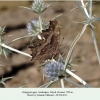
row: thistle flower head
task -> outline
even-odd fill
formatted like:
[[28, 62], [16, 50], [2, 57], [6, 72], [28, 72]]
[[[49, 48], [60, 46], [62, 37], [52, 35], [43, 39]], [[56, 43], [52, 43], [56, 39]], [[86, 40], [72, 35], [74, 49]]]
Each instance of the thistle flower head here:
[[7, 59], [7, 55], [10, 51], [7, 49], [1, 46], [1, 45], [5, 43], [5, 37], [2, 35], [6, 32], [4, 32], [5, 27], [3, 28], [0, 27], [0, 55], [4, 55]]
[[58, 62], [53, 60], [54, 61], [52, 61], [45, 65], [45, 73], [49, 79], [54, 80], [54, 79], [58, 79], [60, 77], [58, 76], [63, 76], [64, 74], [64, 64], [62, 62]]
[[[40, 28], [39, 21], [37, 20], [31, 20], [31, 22], [30, 22], [26, 25], [28, 34], [33, 34], [38, 36], [39, 40], [41, 37], [40, 35], [41, 31], [40, 33]], [[42, 20], [41, 22], [43, 30], [44, 29], [46, 28], [46, 25], [44, 21]], [[37, 35], [37, 34], [38, 34], [39, 35]]]
[[40, 14], [46, 10], [51, 4], [49, 5], [44, 5], [46, 4], [42, 1], [44, 0], [34, 0], [34, 4], [33, 2], [31, 9], [34, 13]]
[[26, 25], [28, 34], [32, 34], [36, 29], [37, 21], [36, 20], [32, 20], [31, 22]]
[[34, 0], [33, 4], [32, 4], [31, 8], [26, 7], [22, 6], [19, 7], [21, 7], [29, 10], [39, 15], [45, 11], [52, 3], [47, 5], [44, 5], [46, 4], [42, 1], [44, 0]]

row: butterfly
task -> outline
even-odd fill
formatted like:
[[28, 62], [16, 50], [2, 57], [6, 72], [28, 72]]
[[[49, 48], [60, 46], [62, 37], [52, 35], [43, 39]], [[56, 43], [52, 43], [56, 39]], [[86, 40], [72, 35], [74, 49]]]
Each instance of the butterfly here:
[[32, 52], [31, 54], [32, 58], [31, 61], [36, 60], [45, 60], [49, 59], [56, 58], [60, 55], [58, 54], [61, 54], [60, 43], [60, 26], [58, 22], [56, 21], [58, 20], [53, 20], [55, 21], [50, 21], [49, 26], [46, 30], [42, 30], [42, 31], [41, 35], [42, 39], [40, 39], [36, 37], [36, 38], [33, 42], [29, 47], [30, 48]]

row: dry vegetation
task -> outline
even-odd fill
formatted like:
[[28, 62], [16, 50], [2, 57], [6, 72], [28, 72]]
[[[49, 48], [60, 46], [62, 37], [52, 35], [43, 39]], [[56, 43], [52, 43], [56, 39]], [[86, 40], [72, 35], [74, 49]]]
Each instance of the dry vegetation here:
[[[30, 58], [26, 57], [22, 55], [18, 54], [14, 53], [16, 54], [10, 54], [7, 59], [3, 57], [2, 58], [0, 61], [0, 63], [5, 65], [6, 67], [6, 69], [2, 68], [0, 68], [0, 77], [9, 77], [14, 76], [14, 78], [7, 81], [6, 82], [7, 86], [5, 87], [20, 87], [27, 84], [29, 85], [25, 87], [38, 87], [48, 81], [49, 80], [45, 79], [44, 82], [42, 78], [43, 68], [37, 69], [39, 68], [35, 68], [39, 65], [39, 61], [34, 62], [30, 62]], [[99, 66], [94, 47], [91, 35], [89, 30], [87, 28], [87, 30], [80, 40], [77, 44], [74, 51], [73, 55], [73, 59], [79, 59], [74, 62], [79, 65], [73, 69], [75, 69], [77, 70], [76, 74], [79, 76], [92, 86], [95, 87], [100, 87], [100, 66]], [[6, 35], [14, 35], [9, 37], [8, 37], [6, 42], [9, 42], [14, 39], [18, 37], [23, 36], [27, 34], [26, 28], [26, 24], [32, 19], [38, 19], [38, 17], [33, 13], [27, 10], [22, 8], [17, 8], [20, 6], [28, 6], [28, 8], [31, 4], [32, 3], [28, 1], [24, 2], [15, 1], [17, 2], [1, 2], [0, 0], [0, 26], [2, 27], [6, 26], [5, 32], [6, 30]], [[56, 2], [42, 14], [42, 18], [47, 22], [58, 14], [63, 13], [63, 15], [57, 19], [59, 23], [62, 27], [61, 28], [61, 41], [63, 37], [65, 38], [63, 42], [64, 45], [66, 42], [66, 46], [63, 50], [64, 53], [65, 51], [65, 56], [63, 57], [66, 57], [67, 53], [72, 42], [76, 36], [81, 30], [83, 26], [84, 25], [73, 23], [73, 21], [80, 21], [83, 19], [82, 15], [79, 10], [77, 10], [70, 12], [70, 10], [76, 6], [74, 2]], [[29, 44], [30, 38], [25, 39], [21, 40], [20, 40], [10, 45], [11, 46], [24, 52], [30, 53], [30, 51], [27, 47]], [[96, 32], [98, 44], [98, 45], [100, 49], [100, 32], [99, 23], [98, 21], [95, 25], [96, 27], [95, 32]], [[100, 6], [96, 4], [94, 4], [93, 8], [93, 12], [95, 13], [99, 13], [100, 11]], [[66, 87], [75, 87], [69, 84], [69, 83], [65, 82], [66, 83]], [[57, 83], [56, 86], [59, 87], [61, 83]]]

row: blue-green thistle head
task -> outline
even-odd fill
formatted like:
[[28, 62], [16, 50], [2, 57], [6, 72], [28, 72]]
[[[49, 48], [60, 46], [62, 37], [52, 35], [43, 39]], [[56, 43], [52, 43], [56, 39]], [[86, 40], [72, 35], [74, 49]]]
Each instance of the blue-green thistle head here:
[[64, 64], [62, 62], [54, 61], [54, 60], [50, 62], [45, 65], [45, 71], [46, 77], [47, 77], [52, 80], [59, 79], [60, 76], [64, 76]]
[[[37, 20], [32, 20], [26, 25], [28, 33], [29, 34], [37, 34], [35, 33], [40, 32], [40, 28], [39, 21]], [[42, 20], [41, 22], [43, 30], [44, 29], [46, 28], [46, 23]]]
[[[39, 40], [41, 38], [40, 34], [41, 34], [39, 22], [38, 20], [32, 20], [25, 26], [27, 27], [27, 31], [29, 35], [34, 34], [34, 36], [38, 36]], [[42, 29], [45, 29], [46, 27], [46, 23], [42, 20], [41, 19]]]
[[31, 9], [34, 13], [39, 14], [43, 13], [51, 4], [47, 5], [42, 1], [44, 0], [34, 0], [33, 5], [32, 3]]

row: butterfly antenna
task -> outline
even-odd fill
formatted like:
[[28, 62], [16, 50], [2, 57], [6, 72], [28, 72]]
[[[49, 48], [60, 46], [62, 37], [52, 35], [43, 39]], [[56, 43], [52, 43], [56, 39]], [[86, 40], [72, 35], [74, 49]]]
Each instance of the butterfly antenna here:
[[60, 49], [61, 49], [67, 46], [71, 39], [69, 40], [65, 43], [65, 44], [60, 47]]
[[64, 38], [64, 36], [61, 41], [60, 45], [62, 45]]

